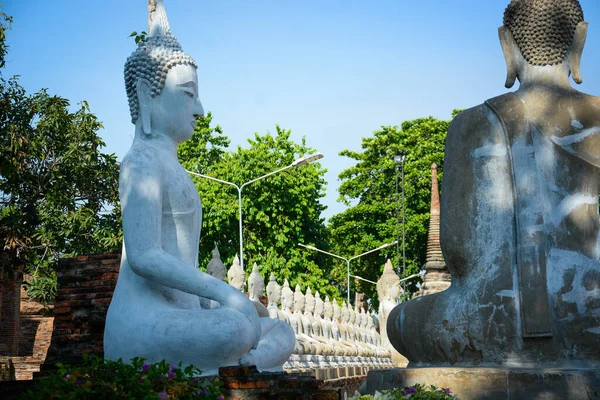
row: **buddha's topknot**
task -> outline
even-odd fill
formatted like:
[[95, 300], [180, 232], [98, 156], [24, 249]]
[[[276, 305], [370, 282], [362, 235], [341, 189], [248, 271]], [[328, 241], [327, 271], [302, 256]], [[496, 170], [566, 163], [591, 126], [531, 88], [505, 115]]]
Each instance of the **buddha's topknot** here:
[[504, 26], [510, 30], [514, 39], [525, 59], [529, 64], [539, 66], [556, 65], [561, 63], [565, 60], [570, 47], [578, 24], [585, 20], [579, 0], [512, 0], [506, 9], [504, 15]]

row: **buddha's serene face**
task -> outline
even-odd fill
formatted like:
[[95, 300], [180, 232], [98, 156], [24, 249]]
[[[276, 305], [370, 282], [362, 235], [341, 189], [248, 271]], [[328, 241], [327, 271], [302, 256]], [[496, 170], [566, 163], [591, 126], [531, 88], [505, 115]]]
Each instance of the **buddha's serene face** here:
[[188, 139], [193, 135], [196, 124], [196, 119], [204, 114], [202, 106], [198, 96], [198, 85], [196, 69], [193, 66], [180, 64], [173, 67], [168, 71], [164, 87], [159, 95], [151, 100], [151, 127], [152, 131], [166, 135], [172, 138], [175, 142], [180, 143]]

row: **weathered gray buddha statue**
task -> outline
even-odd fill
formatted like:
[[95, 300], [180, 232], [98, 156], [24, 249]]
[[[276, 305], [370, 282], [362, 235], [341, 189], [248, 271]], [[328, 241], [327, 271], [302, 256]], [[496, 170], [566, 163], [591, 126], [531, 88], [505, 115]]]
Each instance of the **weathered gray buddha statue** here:
[[[115, 360], [121, 358], [127, 361], [134, 357], [142, 357], [153, 363], [163, 359], [172, 364], [194, 364], [206, 374], [215, 373], [220, 366], [253, 364], [264, 370], [280, 369], [294, 349], [294, 333], [287, 324], [270, 318], [259, 318], [253, 304], [244, 294], [220, 280], [198, 269], [198, 249], [202, 216], [201, 204], [195, 186], [177, 158], [178, 144], [191, 137], [196, 125], [196, 118], [204, 114], [198, 95], [198, 84], [195, 61], [184, 52], [175, 37], [171, 34], [163, 4], [159, 0], [148, 38], [141, 42], [125, 64], [125, 81], [135, 133], [133, 145], [121, 163], [119, 192], [122, 209], [124, 240], [119, 277], [107, 315], [104, 339], [105, 358]], [[213, 300], [221, 306], [214, 309], [201, 308], [201, 299]]]
[[507, 8], [499, 35], [508, 69], [506, 86], [510, 88], [518, 78], [519, 90], [495, 98], [459, 114], [452, 123], [446, 140], [441, 208], [441, 245], [452, 279], [451, 288], [444, 292], [420, 298], [397, 306], [389, 316], [387, 331], [393, 346], [410, 360], [410, 366], [429, 365], [459, 365], [597, 367], [600, 363], [600, 261], [598, 200], [600, 179], [600, 99], [579, 92], [570, 86], [569, 76], [581, 83], [580, 64], [587, 28], [579, 2], [575, 0], [513, 0]]

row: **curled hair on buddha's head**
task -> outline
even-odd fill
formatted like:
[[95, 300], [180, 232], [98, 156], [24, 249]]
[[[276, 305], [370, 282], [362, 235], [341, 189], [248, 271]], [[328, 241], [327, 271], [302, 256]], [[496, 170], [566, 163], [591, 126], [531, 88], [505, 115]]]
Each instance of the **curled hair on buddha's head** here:
[[128, 99], [132, 123], [136, 123], [139, 113], [139, 104], [136, 91], [136, 87], [139, 79], [144, 79], [149, 83], [152, 97], [159, 95], [163, 89], [169, 69], [177, 65], [190, 65], [197, 69], [195, 61], [183, 51], [181, 46], [175, 37], [171, 33], [165, 9], [162, 0], [158, 0], [153, 20], [148, 37], [138, 43], [137, 49], [128, 57], [124, 68], [125, 86]]
[[565, 61], [574, 38], [578, 24], [584, 21], [583, 11], [578, 0], [512, 0], [504, 12], [503, 24], [511, 33], [525, 60], [531, 65], [538, 66], [557, 65]]

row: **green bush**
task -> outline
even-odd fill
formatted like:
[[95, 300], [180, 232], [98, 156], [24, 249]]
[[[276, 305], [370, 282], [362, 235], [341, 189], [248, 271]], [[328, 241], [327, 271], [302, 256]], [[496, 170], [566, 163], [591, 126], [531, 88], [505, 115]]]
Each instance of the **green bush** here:
[[47, 400], [53, 399], [86, 400], [141, 400], [190, 399], [223, 400], [219, 385], [214, 382], [208, 382], [206, 378], [199, 377], [201, 371], [193, 366], [181, 368], [181, 363], [177, 366], [170, 365], [164, 360], [154, 364], [145, 364], [143, 358], [134, 358], [131, 364], [124, 363], [122, 360], [116, 361], [105, 360], [96, 356], [89, 357], [83, 354], [83, 364], [74, 366], [58, 364], [58, 372], [41, 381], [33, 391], [30, 390], [21, 397], [28, 400], [32, 399]]
[[457, 397], [451, 393], [450, 388], [437, 388], [432, 385], [428, 387], [416, 383], [414, 386], [406, 386], [401, 389], [394, 389], [394, 390], [378, 392], [374, 395], [361, 395], [357, 393], [354, 397], [349, 398], [348, 400], [370, 400], [374, 399], [389, 400], [407, 399], [418, 400], [448, 400], [457, 399]]

